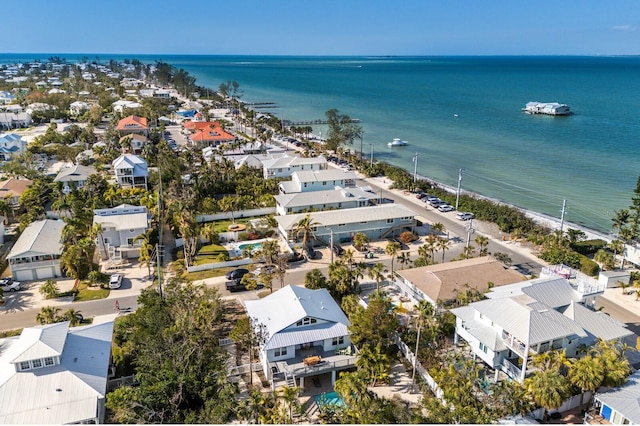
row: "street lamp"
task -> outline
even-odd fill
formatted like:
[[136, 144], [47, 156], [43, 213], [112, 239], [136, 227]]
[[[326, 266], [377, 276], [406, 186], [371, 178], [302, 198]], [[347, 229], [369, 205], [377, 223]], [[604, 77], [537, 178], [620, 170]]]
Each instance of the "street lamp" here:
[[360, 161], [362, 161], [363, 157], [363, 138], [364, 130], [361, 130], [360, 135]]
[[333, 264], [334, 259], [333, 246], [334, 245], [333, 238], [333, 232], [332, 228], [328, 228], [330, 231], [330, 264]]
[[369, 143], [370, 146], [371, 144], [371, 154], [370, 167], [374, 166], [373, 165], [374, 148], [374, 144], [373, 143]]
[[417, 175], [418, 156], [418, 153], [416, 152], [413, 158], [414, 166], [414, 181], [413, 179], [414, 186], [414, 190], [416, 189]]

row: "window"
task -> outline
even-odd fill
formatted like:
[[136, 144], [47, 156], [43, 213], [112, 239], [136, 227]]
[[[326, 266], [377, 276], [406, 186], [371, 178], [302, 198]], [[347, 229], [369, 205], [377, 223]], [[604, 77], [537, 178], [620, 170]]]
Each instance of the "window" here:
[[32, 361], [33, 368], [41, 368], [43, 366], [42, 359], [36, 359]]
[[335, 346], [344, 344], [344, 336], [339, 336], [341, 337], [334, 337], [332, 340], [332, 345]]
[[480, 350], [484, 352], [485, 353], [487, 353], [487, 349], [486, 345], [484, 345], [481, 341], [479, 345]]
[[127, 245], [133, 246], [131, 245], [133, 245], [133, 242], [134, 238], [127, 238]]
[[387, 219], [386, 222], [389, 223], [393, 223], [394, 221], [394, 219]]
[[306, 325], [313, 324], [317, 323], [317, 320], [314, 318], [305, 317], [305, 318], [301, 320], [296, 323], [297, 326], [301, 326]]
[[338, 224], [338, 227], [344, 227], [347, 225], [345, 224]]
[[53, 357], [48, 357], [44, 359], [45, 366], [49, 366], [54, 365], [55, 362]]
[[326, 180], [325, 182], [324, 180], [322, 183], [323, 186], [326, 186], [327, 184]]
[[22, 361], [24, 362], [20, 362], [19, 366], [21, 371], [27, 370], [31, 369], [31, 365], [30, 365], [29, 361]]
[[287, 347], [283, 347], [281, 348], [276, 348], [274, 351], [274, 356], [279, 357], [279, 356], [283, 356], [287, 354]]

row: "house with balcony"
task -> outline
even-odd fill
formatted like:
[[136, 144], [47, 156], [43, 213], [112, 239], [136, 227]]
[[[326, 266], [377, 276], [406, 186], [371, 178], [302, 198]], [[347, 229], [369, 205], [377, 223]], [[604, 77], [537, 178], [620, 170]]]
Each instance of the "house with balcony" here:
[[128, 151], [135, 155], [141, 155], [143, 146], [149, 142], [147, 137], [145, 135], [137, 134], [130, 134], [120, 138], [119, 142], [123, 147], [129, 145], [130, 150]]
[[[313, 229], [317, 241], [328, 246], [332, 238], [335, 243], [350, 243], [356, 233], [362, 232], [372, 241], [388, 238], [398, 237], [404, 231], [415, 231], [415, 213], [405, 206], [394, 204], [385, 204], [376, 206], [293, 214], [275, 217], [280, 234], [288, 241], [295, 244], [297, 240], [294, 230], [297, 223], [309, 215], [312, 221], [318, 224]], [[316, 241], [308, 241], [312, 244]]]
[[290, 177], [294, 172], [301, 171], [305, 171], [326, 170], [328, 167], [327, 159], [323, 156], [305, 158], [296, 155], [292, 156], [286, 154], [263, 161], [264, 178], [279, 178]]
[[122, 187], [138, 187], [147, 188], [148, 170], [147, 162], [140, 157], [130, 154], [123, 154], [112, 162], [117, 183]]
[[84, 166], [76, 164], [61, 169], [54, 179], [54, 182], [61, 182], [63, 185], [63, 191], [66, 195], [74, 188], [79, 189], [84, 187], [89, 177], [90, 176], [96, 173], [96, 169], [91, 166]]
[[12, 247], [7, 257], [12, 277], [18, 281], [45, 280], [45, 279], [63, 276], [61, 269], [60, 260], [63, 250], [63, 246], [61, 242], [62, 232], [65, 225], [63, 221], [46, 219], [33, 222], [29, 224]]
[[187, 121], [183, 123], [184, 129], [189, 132], [189, 140], [195, 145], [200, 148], [208, 146], [217, 146], [223, 143], [228, 143], [236, 140], [235, 136], [224, 130], [217, 121], [197, 121]]
[[2, 350], [0, 357], [0, 424], [99, 424], [105, 421], [105, 400], [110, 362], [114, 315], [107, 321], [71, 328], [69, 321], [24, 328], [19, 336], [0, 339]]
[[336, 187], [347, 188], [355, 186], [355, 181], [356, 177], [355, 172], [331, 168], [332, 169], [320, 170], [298, 171], [291, 173], [292, 180], [279, 183], [279, 190], [281, 194], [287, 194], [303, 192], [323, 191], [324, 190], [335, 189]]
[[257, 328], [265, 331], [267, 336], [259, 351], [259, 358], [266, 376], [274, 388], [279, 385], [298, 386], [304, 389], [304, 383], [306, 378], [330, 372], [333, 385], [338, 371], [355, 367], [356, 350], [351, 343], [348, 331], [349, 321], [344, 313], [326, 289], [312, 290], [299, 286], [289, 285], [259, 300], [249, 300], [245, 302], [248, 316], [254, 320]]
[[94, 210], [93, 224], [99, 224], [103, 230], [98, 237], [97, 245], [102, 260], [111, 259], [135, 258], [139, 257], [142, 240], [134, 241], [136, 237], [146, 232], [150, 227], [151, 218], [147, 208], [144, 206], [136, 206], [124, 204], [112, 208], [98, 209]]
[[121, 137], [131, 134], [137, 134], [147, 136], [149, 135], [149, 127], [146, 118], [133, 115], [129, 116], [119, 120], [116, 130]]
[[338, 187], [324, 191], [304, 192], [275, 195], [276, 205], [276, 212], [280, 215], [294, 214], [309, 211], [318, 211], [364, 207], [375, 205], [379, 196], [372, 191], [370, 187], [362, 187], [342, 188]]
[[4, 134], [0, 135], [0, 161], [8, 161], [17, 156], [25, 152], [27, 146], [27, 142], [21, 138], [21, 136], [17, 134], [12, 133], [10, 134]]
[[456, 299], [460, 294], [468, 289], [476, 290], [483, 294], [493, 288], [525, 280], [523, 275], [512, 269], [508, 268], [491, 256], [483, 256], [463, 260], [395, 271], [395, 284], [403, 293], [417, 301], [426, 300], [435, 307], [441, 307]]
[[532, 356], [553, 350], [564, 349], [568, 357], [574, 357], [579, 347], [583, 345], [590, 346], [598, 339], [609, 341], [621, 341], [634, 334], [623, 325], [604, 313], [592, 309], [584, 305], [585, 297], [573, 288], [567, 279], [560, 277], [550, 277], [531, 280], [494, 288], [486, 294], [487, 299], [450, 310], [456, 317], [455, 344], [461, 339], [465, 340], [473, 354], [495, 370], [495, 381], [501, 371], [514, 380], [522, 382], [531, 371], [530, 360]]
[[0, 199], [4, 200], [11, 207], [14, 214], [20, 211], [21, 207], [20, 202], [20, 197], [33, 182], [31, 180], [22, 178], [18, 179], [14, 178], [10, 178], [0, 182]]

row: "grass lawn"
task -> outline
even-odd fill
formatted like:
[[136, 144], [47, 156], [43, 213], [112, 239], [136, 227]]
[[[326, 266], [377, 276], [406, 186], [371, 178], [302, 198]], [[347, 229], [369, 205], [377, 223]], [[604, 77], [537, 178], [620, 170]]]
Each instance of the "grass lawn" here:
[[[224, 232], [228, 232], [228, 226], [234, 223], [230, 220], [221, 220], [215, 222], [215, 231], [219, 233]], [[255, 217], [253, 218], [244, 218], [236, 219], [235, 222], [237, 224], [243, 224], [247, 225], [247, 228], [249, 228], [250, 222], [250, 220], [255, 219]]]
[[219, 268], [208, 270], [193, 272], [185, 274], [186, 278], [193, 281], [203, 280], [203, 279], [223, 276], [229, 271], [235, 268], [226, 268]]
[[88, 283], [84, 282], [80, 282], [78, 289], [80, 290], [73, 302], [95, 300], [102, 299], [106, 298], [110, 293], [110, 289], [104, 289], [96, 287], [89, 288]]
[[196, 254], [194, 261], [194, 265], [198, 265], [217, 262], [219, 254], [225, 254], [229, 255], [228, 251], [224, 247], [220, 245], [213, 244], [209, 244], [201, 247]]

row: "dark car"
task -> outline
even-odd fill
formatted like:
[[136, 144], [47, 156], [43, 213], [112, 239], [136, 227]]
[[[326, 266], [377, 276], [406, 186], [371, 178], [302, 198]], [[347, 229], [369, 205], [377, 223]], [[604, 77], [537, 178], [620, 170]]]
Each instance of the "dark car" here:
[[315, 251], [311, 245], [307, 245], [305, 249], [307, 256], [308, 259], [315, 259], [317, 255], [316, 251]]
[[332, 249], [333, 249], [334, 254], [338, 255], [336, 256], [340, 256], [344, 253], [344, 249], [338, 244], [334, 244]]
[[247, 290], [245, 285], [243, 284], [242, 283], [240, 279], [235, 279], [237, 280], [233, 280], [225, 282], [225, 286], [228, 291], [232, 292], [239, 291], [243, 291]]
[[229, 280], [241, 280], [243, 276], [249, 273], [249, 270], [241, 268], [227, 272], [225, 276]]

